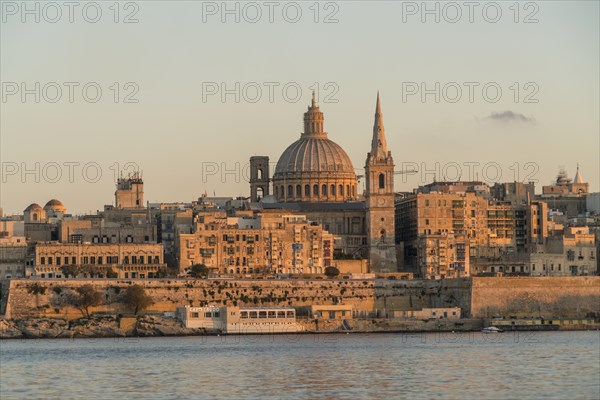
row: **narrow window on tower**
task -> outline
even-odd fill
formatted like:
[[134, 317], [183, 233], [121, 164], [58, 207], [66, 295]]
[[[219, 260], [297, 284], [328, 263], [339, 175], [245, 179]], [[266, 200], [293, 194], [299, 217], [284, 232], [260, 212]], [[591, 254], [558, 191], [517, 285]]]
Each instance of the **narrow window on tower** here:
[[384, 189], [385, 187], [385, 177], [383, 173], [379, 174], [379, 187], [380, 189]]

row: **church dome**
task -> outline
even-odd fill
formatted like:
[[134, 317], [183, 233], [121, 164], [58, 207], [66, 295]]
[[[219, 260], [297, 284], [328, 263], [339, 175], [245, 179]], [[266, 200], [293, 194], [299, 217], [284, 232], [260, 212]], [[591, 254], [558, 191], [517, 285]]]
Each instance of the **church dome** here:
[[323, 173], [334, 172], [345, 175], [350, 178], [355, 177], [355, 173], [354, 168], [350, 159], [344, 150], [337, 144], [327, 138], [311, 137], [303, 137], [295, 142], [286, 149], [280, 157], [275, 170], [276, 175], [303, 173]]
[[357, 178], [352, 162], [344, 150], [337, 144], [329, 139], [323, 128], [324, 118], [322, 113], [317, 105], [313, 94], [312, 104], [304, 115], [304, 131], [299, 139], [292, 144], [284, 151], [279, 159], [272, 179], [275, 197], [280, 201], [286, 202], [291, 201], [332, 202], [352, 200], [356, 199]]
[[31, 203], [24, 211], [25, 212], [29, 212], [42, 210], [42, 208], [39, 204], [35, 203]]
[[51, 213], [54, 214], [58, 212], [59, 213], [64, 213], [66, 212], [66, 208], [61, 201], [60, 201], [56, 199], [50, 199], [52, 200], [48, 201], [44, 207], [44, 209], [47, 213]]

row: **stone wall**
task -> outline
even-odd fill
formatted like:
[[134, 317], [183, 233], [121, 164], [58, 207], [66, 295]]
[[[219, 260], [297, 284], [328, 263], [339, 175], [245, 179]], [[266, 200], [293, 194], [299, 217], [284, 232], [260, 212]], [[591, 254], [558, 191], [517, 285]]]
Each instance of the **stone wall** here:
[[45, 316], [72, 319], [81, 317], [81, 311], [64, 305], [66, 298], [81, 285], [91, 283], [102, 293], [105, 304], [94, 308], [93, 312], [130, 313], [121, 302], [124, 292], [129, 285], [136, 284], [144, 286], [152, 297], [154, 304], [147, 310], [156, 312], [175, 311], [176, 307], [189, 304], [195, 306], [210, 305], [267, 306], [309, 306], [313, 304], [352, 304], [355, 310], [368, 313], [376, 312], [391, 312], [395, 310], [419, 310], [425, 307], [450, 306], [457, 305], [468, 312], [470, 305], [469, 280], [435, 281], [407, 280], [284, 280], [212, 280], [177, 279], [145, 280], [105, 279], [88, 280], [81, 279], [25, 279], [11, 281], [6, 317], [16, 319]]
[[153, 312], [173, 312], [177, 307], [185, 305], [290, 306], [305, 306], [324, 304], [351, 304], [356, 311], [365, 315], [388, 315], [397, 310], [417, 310], [434, 307], [461, 307], [463, 317], [482, 318], [505, 316], [583, 317], [590, 313], [600, 314], [600, 277], [485, 278], [434, 280], [266, 280], [228, 280], [159, 279], [147, 280], [105, 279], [88, 280], [80, 279], [17, 279], [11, 280], [5, 318], [20, 319], [38, 317], [50, 317], [68, 319], [81, 318], [82, 314], [79, 310], [65, 305], [65, 299], [78, 287], [84, 284], [93, 284], [102, 294], [105, 303], [91, 311], [113, 314], [131, 314], [132, 310], [125, 308], [122, 299], [127, 287], [133, 284], [143, 285], [155, 303], [146, 311]]
[[497, 278], [493, 277], [479, 278], [472, 278], [472, 298], [471, 313], [474, 318], [508, 317], [513, 316], [521, 317], [540, 316], [548, 318], [556, 316], [573, 318], [584, 317], [589, 313], [600, 315], [600, 277], [596, 276], [583, 277], [507, 277]]

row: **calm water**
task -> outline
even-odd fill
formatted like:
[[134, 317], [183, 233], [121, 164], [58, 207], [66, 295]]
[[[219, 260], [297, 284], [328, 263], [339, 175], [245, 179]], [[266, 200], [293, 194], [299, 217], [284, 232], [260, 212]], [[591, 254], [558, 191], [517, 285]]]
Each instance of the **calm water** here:
[[311, 398], [326, 399], [340, 398], [355, 399], [377, 398], [502, 399], [515, 398], [600, 399], [600, 332], [503, 333], [499, 335], [467, 334], [420, 334], [324, 335], [119, 339], [35, 340], [0, 341], [0, 399], [88, 399], [137, 398], [176, 399], [180, 398], [299, 399]]

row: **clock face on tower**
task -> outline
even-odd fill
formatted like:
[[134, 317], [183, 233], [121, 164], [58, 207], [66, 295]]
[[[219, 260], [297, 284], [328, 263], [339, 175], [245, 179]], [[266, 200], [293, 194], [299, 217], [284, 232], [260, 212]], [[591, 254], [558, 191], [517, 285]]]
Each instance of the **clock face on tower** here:
[[383, 197], [379, 197], [377, 200], [377, 206], [378, 206], [382, 207], [387, 206], [387, 198]]

